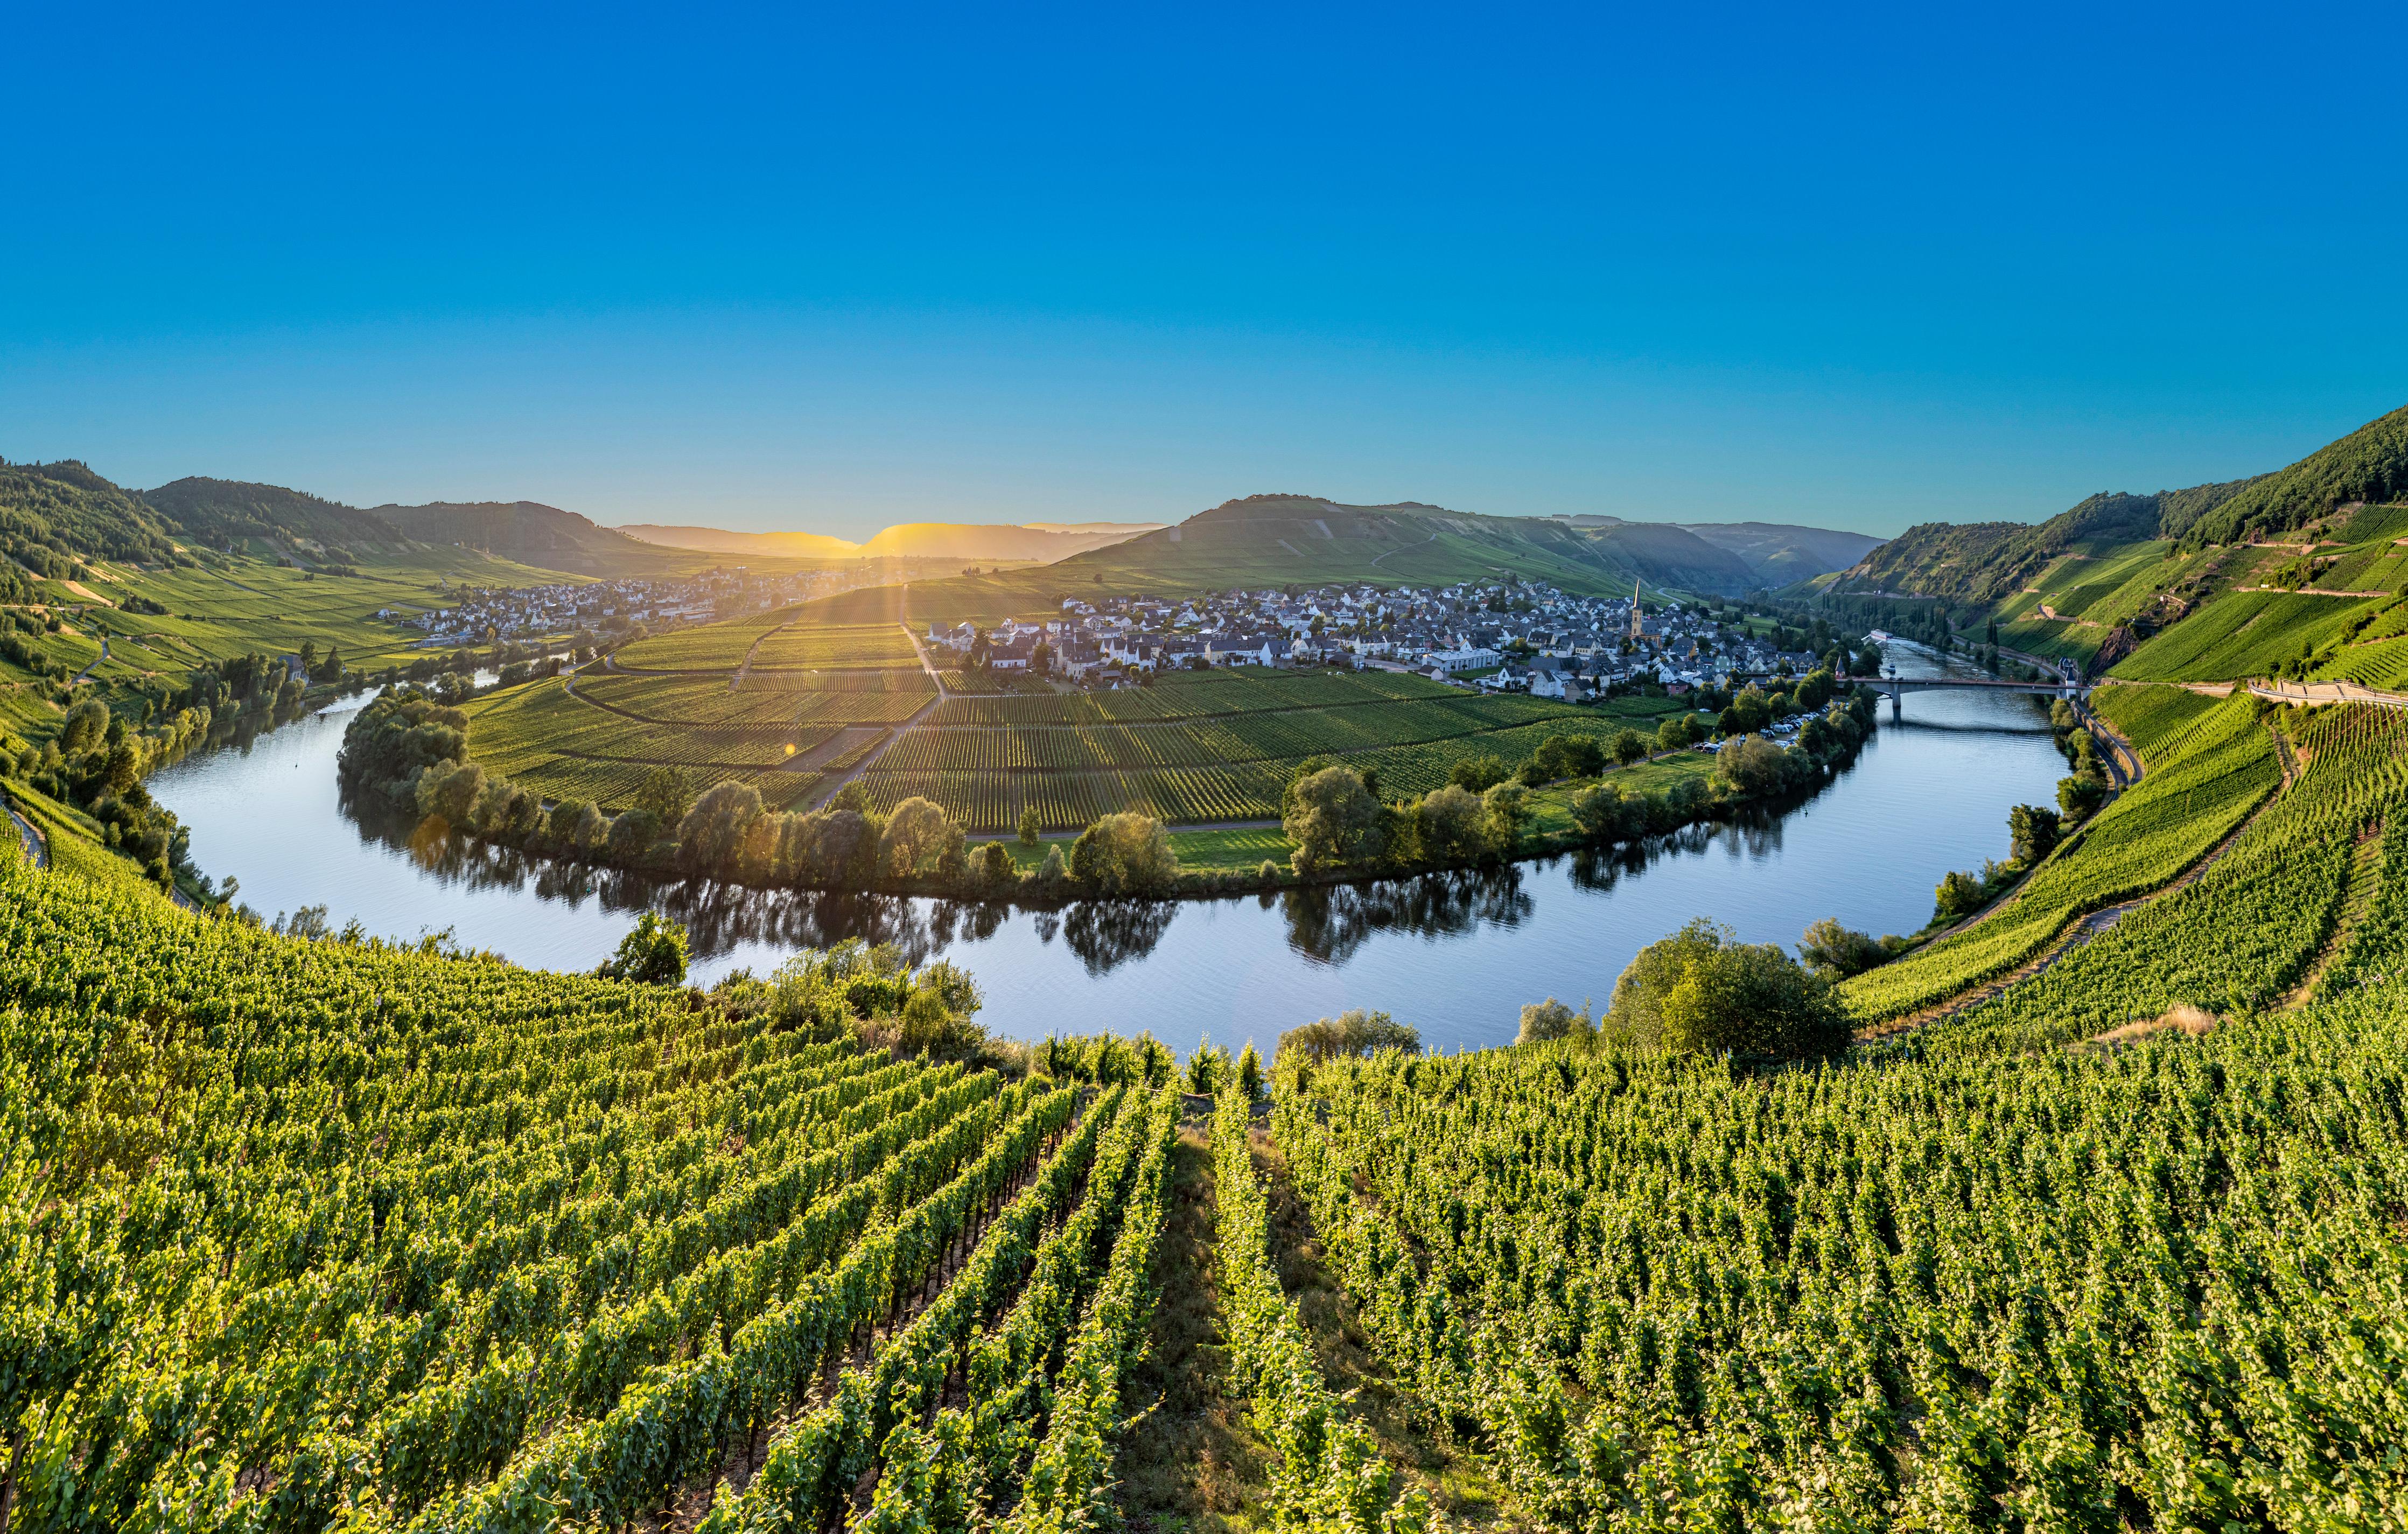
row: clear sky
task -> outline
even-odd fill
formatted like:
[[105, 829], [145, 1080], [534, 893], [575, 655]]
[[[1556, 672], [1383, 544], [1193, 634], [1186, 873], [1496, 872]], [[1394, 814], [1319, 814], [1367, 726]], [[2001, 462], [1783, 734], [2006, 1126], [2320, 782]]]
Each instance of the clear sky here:
[[134, 486], [194, 473], [289, 484], [351, 502], [535, 497], [598, 518], [865, 534], [894, 520], [1175, 519], [1235, 495], [1281, 490], [1492, 512], [1796, 520], [1887, 534], [1915, 521], [2044, 517], [2096, 489], [2149, 490], [2276, 467], [2408, 398], [2408, 117], [2396, 97], [2408, 28], [2401, 7], [159, 7], [25, 6], [10, 15], [0, 110], [0, 455], [79, 458]]

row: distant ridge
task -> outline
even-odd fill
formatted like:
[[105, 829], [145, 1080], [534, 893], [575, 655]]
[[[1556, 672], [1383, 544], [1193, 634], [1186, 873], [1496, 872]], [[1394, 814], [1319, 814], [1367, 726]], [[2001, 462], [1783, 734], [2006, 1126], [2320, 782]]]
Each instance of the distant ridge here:
[[1117, 543], [1163, 526], [1158, 523], [1106, 523], [1021, 524], [913, 523], [888, 526], [863, 544], [819, 534], [789, 532], [748, 533], [706, 527], [640, 523], [624, 525], [617, 530], [652, 544], [731, 553], [754, 552], [814, 558], [928, 558], [1052, 563], [1071, 555]]
[[1694, 592], [1736, 595], [1765, 583], [1742, 557], [1675, 524], [1622, 523], [1580, 527], [1552, 517], [1500, 517], [1461, 512], [1415, 501], [1357, 506], [1303, 494], [1247, 495], [1198, 512], [1177, 524], [1061, 562], [1058, 575], [1105, 586], [1181, 588], [1363, 581], [1394, 584], [1491, 579], [1501, 574], [1563, 582], [1571, 590], [1605, 591], [1633, 579]]

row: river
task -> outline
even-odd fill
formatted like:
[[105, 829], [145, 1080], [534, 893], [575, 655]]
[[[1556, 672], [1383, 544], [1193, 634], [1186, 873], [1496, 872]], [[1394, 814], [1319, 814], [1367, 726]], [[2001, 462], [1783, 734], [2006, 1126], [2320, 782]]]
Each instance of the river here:
[[[609, 954], [639, 909], [653, 905], [689, 925], [698, 982], [744, 968], [765, 974], [796, 950], [854, 936], [896, 942], [916, 963], [947, 956], [972, 971], [987, 997], [980, 1021], [1005, 1036], [1146, 1030], [1183, 1054], [1205, 1037], [1234, 1047], [1355, 1006], [1389, 1011], [1436, 1051], [1494, 1046], [1512, 1039], [1521, 1005], [1546, 996], [1601, 1005], [1636, 951], [1697, 915], [1727, 923], [1742, 940], [1790, 943], [1824, 915], [1874, 934], [1920, 928], [1942, 874], [2005, 855], [2010, 806], [2050, 802], [2064, 767], [2036, 700], [2016, 695], [1940, 692], [1910, 695], [1904, 724], [1884, 723], [1854, 764], [1810, 801], [1768, 824], [1699, 826], [1605, 856], [1561, 856], [1501, 869], [1205, 901], [1099, 904], [1049, 913], [922, 898], [769, 893], [695, 883], [663, 884], [480, 848], [420, 847], [366, 830], [338, 806], [334, 763], [353, 701], [237, 745], [195, 753], [156, 774], [150, 789], [191, 828], [193, 858], [211, 876], [238, 878], [241, 900], [266, 915], [323, 903], [336, 927], [354, 919], [379, 936], [408, 938], [448, 926], [459, 941], [532, 967], [588, 970]], [[1903, 675], [1938, 675], [1948, 662], [1895, 642], [1887, 652]]]

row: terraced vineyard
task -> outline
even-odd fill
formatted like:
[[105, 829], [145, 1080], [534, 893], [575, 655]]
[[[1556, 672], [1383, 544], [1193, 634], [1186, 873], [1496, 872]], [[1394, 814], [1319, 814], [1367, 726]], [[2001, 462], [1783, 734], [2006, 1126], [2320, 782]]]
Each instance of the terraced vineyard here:
[[2180, 715], [2191, 707], [2112, 688], [2101, 695], [2101, 710], [2114, 724], [2128, 706], [2133, 728], [2158, 740], [2161, 760], [2143, 753], [2149, 771], [1981, 921], [1911, 955], [1844, 982], [1841, 995], [1860, 1025], [1879, 1024], [1950, 997], [2033, 958], [2077, 917], [2157, 888], [2173, 879], [2225, 839], [2272, 793], [2281, 776], [2275, 746], [2246, 695], [2222, 702], [2186, 724]]
[[2324, 642], [2370, 605], [2357, 598], [2277, 592], [2234, 592], [2214, 600], [2164, 632], [2112, 669], [2111, 676], [2129, 681], [2226, 681], [2268, 675], [2276, 665], [2291, 661]]
[[918, 1508], [933, 1478], [954, 1490], [959, 1516], [1044, 1528], [1100, 1495], [1123, 1417], [1115, 1398], [1147, 1319], [1175, 1097], [1121, 1085], [1096, 1092], [862, 1050], [843, 1035], [852, 996], [903, 996], [911, 977], [806, 967], [764, 1008], [695, 1006], [685, 994], [379, 947], [294, 941], [24, 867], [13, 854], [0, 869], [0, 1071], [16, 1111], [0, 1120], [0, 1216], [9, 1227], [11, 1336], [34, 1337], [38, 1373], [12, 1375], [20, 1426], [9, 1490], [20, 1527], [329, 1527], [541, 1529], [562, 1519], [625, 1524], [674, 1505], [718, 1529], [810, 1527]]
[[1516, 766], [1552, 734], [1612, 738], [1629, 727], [1650, 734], [1673, 703], [1633, 698], [1601, 709], [1572, 708], [1521, 696], [1481, 697], [1415, 677], [1383, 672], [1170, 676], [1144, 688], [1060, 694], [1033, 681], [1018, 692], [941, 698], [901, 626], [871, 623], [795, 627], [792, 611], [638, 641], [565, 685], [540, 682], [481, 701], [473, 709], [469, 748], [479, 762], [547, 798], [580, 797], [621, 810], [652, 764], [679, 766], [695, 786], [748, 781], [779, 807], [810, 802], [856, 767], [874, 801], [886, 810], [914, 796], [933, 799], [973, 833], [1010, 832], [1032, 807], [1047, 830], [1077, 830], [1102, 815], [1133, 809], [1176, 824], [1271, 819], [1296, 766], [1312, 754], [1340, 755], [1376, 773], [1391, 796], [1417, 795], [1443, 783], [1457, 761], [1488, 754]]
[[2390, 710], [2328, 710], [2299, 729], [2298, 750], [2306, 764], [2298, 780], [2200, 880], [2135, 911], [2045, 971], [1934, 1031], [1935, 1044], [1953, 1049], [2021, 1049], [2084, 1039], [2186, 1008], [2223, 1016], [2265, 1009], [2308, 974], [2323, 944], [2338, 931], [2355, 874], [2363, 894], [2381, 874], [2370, 839], [2386, 836], [2385, 852], [2395, 855], [2403, 841], [2389, 833], [2408, 787], [2408, 719]]

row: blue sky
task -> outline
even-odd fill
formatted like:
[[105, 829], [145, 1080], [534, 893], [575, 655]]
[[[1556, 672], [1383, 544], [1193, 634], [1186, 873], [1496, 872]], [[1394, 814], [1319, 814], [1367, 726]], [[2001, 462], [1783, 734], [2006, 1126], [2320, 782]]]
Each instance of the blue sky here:
[[0, 455], [76, 458], [141, 487], [190, 473], [283, 482], [355, 503], [528, 496], [598, 518], [865, 534], [896, 520], [1174, 519], [1233, 495], [1278, 490], [1493, 512], [1794, 520], [1888, 534], [1914, 521], [2044, 517], [2096, 489], [2147, 490], [2276, 467], [2408, 398], [2408, 122], [2385, 85], [2408, 39], [2399, 7], [1425, 8], [946, 8], [254, 7], [217, 14], [139, 6], [28, 7], [12, 19], [0, 142], [12, 205], [0, 248]]

